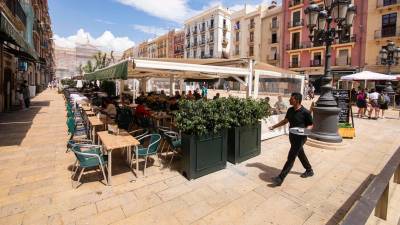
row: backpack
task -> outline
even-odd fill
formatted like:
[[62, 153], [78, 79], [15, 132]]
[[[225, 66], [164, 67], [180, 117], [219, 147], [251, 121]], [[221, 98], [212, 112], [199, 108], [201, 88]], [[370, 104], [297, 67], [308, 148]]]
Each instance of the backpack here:
[[385, 104], [385, 98], [381, 93], [378, 98], [378, 104], [382, 105]]

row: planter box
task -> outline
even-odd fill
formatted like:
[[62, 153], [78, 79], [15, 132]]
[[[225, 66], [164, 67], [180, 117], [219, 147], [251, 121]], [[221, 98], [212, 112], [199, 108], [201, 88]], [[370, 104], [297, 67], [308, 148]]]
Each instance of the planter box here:
[[228, 130], [228, 161], [234, 164], [240, 163], [251, 158], [255, 157], [261, 153], [261, 123], [256, 124], [258, 125], [232, 128]]
[[183, 156], [182, 163], [182, 174], [189, 180], [195, 179], [202, 176], [212, 173], [225, 168], [226, 167], [227, 149], [227, 132], [226, 130], [217, 134], [213, 134], [200, 136], [192, 135], [182, 135], [182, 152]]
[[338, 131], [339, 135], [343, 138], [354, 138], [355, 136], [355, 128], [339, 128]]

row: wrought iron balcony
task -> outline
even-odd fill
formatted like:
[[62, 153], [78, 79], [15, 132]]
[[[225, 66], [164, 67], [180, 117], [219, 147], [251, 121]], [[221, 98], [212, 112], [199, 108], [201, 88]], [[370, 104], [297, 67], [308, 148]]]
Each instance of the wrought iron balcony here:
[[300, 19], [302, 20], [294, 21], [290, 21], [288, 24], [288, 28], [290, 28], [304, 26], [304, 19]]
[[356, 34], [352, 34], [354, 35], [351, 35], [339, 37], [340, 38], [335, 40], [335, 44], [339, 44], [350, 43], [355, 42], [357, 41], [357, 37]]
[[289, 68], [300, 68], [300, 62], [289, 62]]
[[312, 60], [310, 60], [310, 67], [321, 67], [322, 65], [322, 60], [316, 59]]
[[272, 30], [280, 28], [279, 27], [279, 22], [272, 22], [270, 25], [270, 29]]
[[27, 21], [25, 12], [24, 12], [22, 7], [19, 1], [17, 0], [5, 0], [6, 5], [7, 7], [14, 16], [20, 19], [22, 23], [26, 26]]
[[292, 50], [303, 49], [312, 47], [312, 43], [310, 42], [304, 42], [300, 43], [295, 43], [289, 44], [286, 46], [286, 50]]
[[387, 27], [389, 28], [384, 28], [380, 30], [375, 31], [375, 36], [374, 34], [375, 39], [379, 39], [389, 37], [400, 37], [400, 27]]

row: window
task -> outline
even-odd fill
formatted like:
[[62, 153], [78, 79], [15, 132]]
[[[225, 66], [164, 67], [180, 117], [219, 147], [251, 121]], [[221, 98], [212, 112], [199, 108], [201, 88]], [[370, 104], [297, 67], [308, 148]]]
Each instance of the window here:
[[277, 48], [275, 47], [271, 47], [271, 49], [269, 59], [272, 60], [277, 60], [278, 58]]
[[396, 29], [397, 13], [390, 13], [392, 14], [383, 15], [382, 18], [382, 37], [388, 37], [395, 36], [396, 34]]
[[336, 65], [339, 66], [343, 66], [350, 65], [350, 60], [351, 62], [348, 49], [341, 49], [339, 50], [338, 51], [338, 56], [336, 60]]
[[205, 37], [204, 33], [201, 37], [201, 43], [204, 44], [205, 42]]
[[210, 24], [210, 28], [213, 28], [214, 26], [214, 19], [211, 19]]
[[252, 19], [250, 19], [250, 29], [253, 29], [255, 26], [254, 18]]
[[201, 54], [201, 58], [205, 58], [205, 54], [204, 49], [202, 49]]
[[187, 51], [187, 58], [190, 58], [190, 53], [191, 52]]
[[202, 31], [205, 31], [205, 23], [203, 21], [202, 26]]
[[312, 60], [311, 65], [312, 66], [321, 66], [322, 64], [322, 56], [321, 52], [316, 52], [316, 54], [315, 52]]
[[293, 27], [298, 26], [302, 25], [301, 24], [301, 11], [295, 11], [297, 12], [293, 12], [292, 17], [292, 25]]
[[197, 52], [198, 51], [194, 50], [193, 58], [196, 58], [197, 56]]
[[235, 29], [238, 30], [240, 29], [240, 21], [237, 21], [235, 24]]
[[292, 40], [291, 49], [299, 49], [300, 47], [300, 32], [294, 32], [296, 33], [292, 33]]
[[291, 61], [289, 67], [292, 68], [298, 68], [299, 66], [299, 57], [298, 55], [294, 55], [291, 57]]
[[272, 44], [277, 43], [277, 34], [275, 33], [273, 33], [271, 37], [271, 42]]
[[240, 51], [240, 50], [239, 47], [240, 49], [239, 45], [235, 45], [235, 55], [239, 55]]
[[249, 56], [254, 56], [254, 48], [255, 47], [251, 46], [249, 48]]
[[209, 53], [211, 58], [212, 56], [213, 58], [214, 53], [213, 55], [213, 48], [210, 48]]
[[383, 6], [387, 6], [397, 4], [397, 0], [383, 0]]
[[273, 28], [277, 28], [278, 26], [278, 24], [277, 17], [273, 17], [272, 19], [271, 26]]
[[236, 39], [235, 39], [238, 43], [240, 40], [240, 32], [236, 32]]
[[223, 27], [226, 28], [226, 19], [223, 19]]
[[250, 32], [250, 42], [254, 42], [254, 32]]

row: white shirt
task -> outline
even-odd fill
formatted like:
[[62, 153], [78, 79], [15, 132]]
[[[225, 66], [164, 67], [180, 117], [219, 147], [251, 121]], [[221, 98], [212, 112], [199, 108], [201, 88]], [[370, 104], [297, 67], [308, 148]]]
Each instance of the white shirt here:
[[378, 100], [379, 96], [379, 93], [375, 92], [371, 93], [370, 93], [368, 97], [372, 100]]

